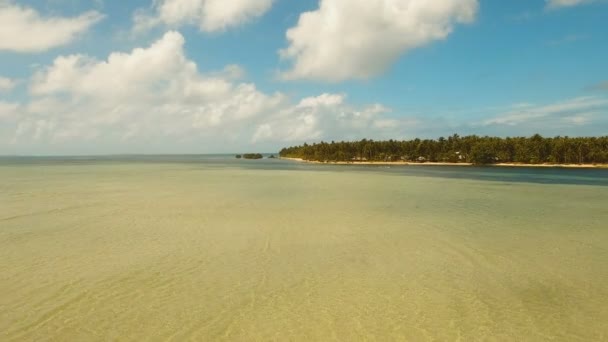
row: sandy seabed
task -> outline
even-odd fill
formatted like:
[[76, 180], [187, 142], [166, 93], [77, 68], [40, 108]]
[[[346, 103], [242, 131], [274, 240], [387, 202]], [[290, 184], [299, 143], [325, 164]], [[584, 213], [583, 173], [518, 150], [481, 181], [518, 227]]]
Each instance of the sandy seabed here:
[[257, 170], [172, 164], [114, 164], [106, 165], [36, 166], [0, 166], [0, 341], [187, 340], [286, 341], [339, 340], [409, 340], [598, 341], [608, 339], [608, 187], [489, 182], [469, 180], [398, 176], [390, 173]]

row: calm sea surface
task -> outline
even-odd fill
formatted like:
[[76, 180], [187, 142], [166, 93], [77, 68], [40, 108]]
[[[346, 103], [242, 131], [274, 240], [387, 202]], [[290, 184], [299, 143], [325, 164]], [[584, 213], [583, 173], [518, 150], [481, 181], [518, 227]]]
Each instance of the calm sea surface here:
[[230, 156], [120, 156], [106, 157], [0, 158], [0, 341], [189, 340], [284, 341], [338, 340], [485, 341], [599, 341], [608, 339], [608, 170], [399, 166], [401, 167], [312, 165], [280, 160], [239, 161]]

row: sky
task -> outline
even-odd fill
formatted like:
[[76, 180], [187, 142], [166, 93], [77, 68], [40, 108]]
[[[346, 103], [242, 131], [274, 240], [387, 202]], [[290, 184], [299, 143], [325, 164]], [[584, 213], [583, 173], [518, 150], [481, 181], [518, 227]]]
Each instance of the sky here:
[[173, 0], [0, 0], [0, 155], [54, 155], [272, 152], [286, 146], [332, 140], [436, 138], [451, 135], [528, 136], [537, 133], [547, 136], [608, 136], [608, 0]]

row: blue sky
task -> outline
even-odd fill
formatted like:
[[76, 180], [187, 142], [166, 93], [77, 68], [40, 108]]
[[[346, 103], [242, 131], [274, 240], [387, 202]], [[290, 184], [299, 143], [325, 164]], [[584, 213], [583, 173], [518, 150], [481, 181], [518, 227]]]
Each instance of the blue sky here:
[[608, 5], [607, 1], [563, 0], [486, 0], [233, 0], [85, 1], [67, 0], [0, 1], [0, 36], [0, 154], [200, 153], [254, 150], [273, 151], [283, 146], [323, 140], [433, 138], [454, 133], [487, 135], [608, 135]]

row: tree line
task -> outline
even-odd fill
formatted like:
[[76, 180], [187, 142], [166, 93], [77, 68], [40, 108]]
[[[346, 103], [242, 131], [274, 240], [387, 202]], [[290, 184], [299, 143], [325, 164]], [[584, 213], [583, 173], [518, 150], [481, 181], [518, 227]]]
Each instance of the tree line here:
[[396, 161], [419, 162], [445, 162], [482, 164], [509, 163], [541, 164], [545, 163], [560, 164], [603, 164], [608, 163], [608, 136], [600, 137], [575, 137], [561, 136], [546, 138], [538, 134], [530, 137], [509, 137], [505, 138], [473, 135], [462, 137], [456, 134], [447, 138], [427, 139], [377, 141], [364, 139], [360, 141], [323, 142], [285, 148], [280, 151], [280, 157], [299, 158], [310, 161], [330, 162], [335, 161]]
[[247, 153], [242, 155], [237, 155], [236, 157], [237, 159], [241, 159], [241, 157], [244, 159], [262, 159], [263, 157], [263, 155], [259, 153]]

